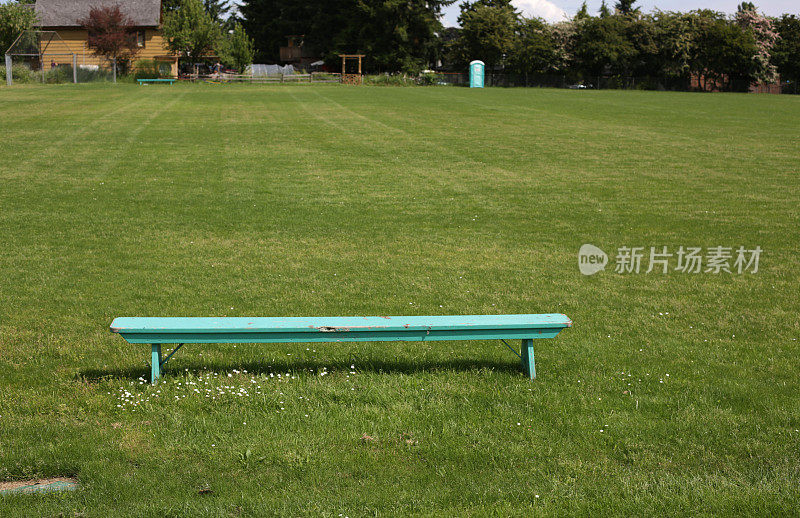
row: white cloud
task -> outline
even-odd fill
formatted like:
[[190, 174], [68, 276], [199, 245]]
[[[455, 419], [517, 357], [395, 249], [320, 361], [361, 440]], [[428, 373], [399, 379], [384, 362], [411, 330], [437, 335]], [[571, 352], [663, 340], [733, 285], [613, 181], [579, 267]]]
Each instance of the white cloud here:
[[526, 17], [539, 17], [551, 23], [562, 21], [568, 17], [564, 10], [548, 0], [512, 0], [512, 5]]

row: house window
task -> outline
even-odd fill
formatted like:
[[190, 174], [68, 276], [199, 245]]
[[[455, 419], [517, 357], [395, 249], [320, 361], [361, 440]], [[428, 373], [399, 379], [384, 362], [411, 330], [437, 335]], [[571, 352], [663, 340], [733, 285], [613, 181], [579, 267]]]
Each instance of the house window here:
[[144, 48], [145, 46], [145, 31], [143, 30], [140, 30], [136, 31], [136, 39], [137, 47]]

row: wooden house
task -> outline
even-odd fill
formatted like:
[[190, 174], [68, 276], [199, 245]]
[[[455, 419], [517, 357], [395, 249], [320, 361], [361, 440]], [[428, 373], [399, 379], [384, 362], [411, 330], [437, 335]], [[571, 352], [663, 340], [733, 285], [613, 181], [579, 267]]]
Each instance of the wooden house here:
[[[87, 45], [88, 32], [80, 25], [80, 20], [87, 18], [92, 7], [112, 7], [118, 4], [122, 12], [132, 20], [135, 27], [137, 44], [140, 49], [134, 60], [152, 60], [162, 63], [162, 67], [169, 67], [171, 75], [178, 76], [178, 57], [168, 50], [161, 31], [162, 11], [161, 0], [36, 0], [34, 7], [37, 17], [37, 25], [40, 30], [57, 32], [63, 42], [55, 42], [51, 45], [63, 45], [67, 47], [63, 52], [71, 52], [77, 54], [77, 65], [82, 66], [91, 66], [108, 67], [108, 62], [102, 57], [96, 56]], [[63, 50], [51, 46], [48, 50], [53, 53]]]

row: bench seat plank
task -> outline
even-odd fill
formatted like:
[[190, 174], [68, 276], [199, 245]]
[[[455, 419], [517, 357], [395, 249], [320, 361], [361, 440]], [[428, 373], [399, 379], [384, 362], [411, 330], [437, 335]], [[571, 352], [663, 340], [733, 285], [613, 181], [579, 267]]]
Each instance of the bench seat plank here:
[[304, 342], [455, 340], [514, 338], [549, 338], [555, 336], [561, 329], [572, 326], [569, 318], [561, 314], [532, 314], [528, 315], [413, 316], [361, 317], [154, 317], [118, 317], [111, 323], [111, 331], [120, 334], [129, 343], [217, 343]]

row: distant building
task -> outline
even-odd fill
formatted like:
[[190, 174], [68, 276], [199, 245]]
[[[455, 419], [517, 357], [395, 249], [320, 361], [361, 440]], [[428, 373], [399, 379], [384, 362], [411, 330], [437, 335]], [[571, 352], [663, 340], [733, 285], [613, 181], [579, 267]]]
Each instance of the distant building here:
[[303, 35], [287, 35], [287, 45], [279, 47], [279, 53], [280, 61], [284, 64], [300, 65], [303, 66], [308, 65], [320, 59], [309, 46], [305, 44]]
[[87, 18], [92, 7], [112, 7], [118, 5], [123, 13], [133, 20], [136, 32], [137, 44], [141, 49], [134, 60], [152, 60], [160, 62], [169, 67], [169, 72], [175, 77], [178, 72], [178, 57], [168, 50], [161, 31], [161, 17], [162, 9], [161, 0], [37, 0], [34, 7], [38, 20], [38, 28], [44, 31], [53, 31], [58, 33], [63, 42], [54, 42], [53, 46], [64, 45], [69, 49], [49, 48], [48, 52], [71, 52], [77, 55], [78, 66], [96, 66], [105, 67], [109, 64], [104, 58], [95, 56], [87, 44], [88, 32], [80, 25], [79, 20]]

